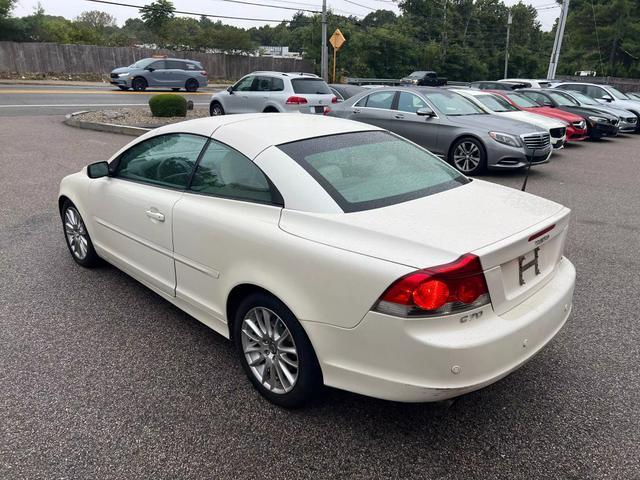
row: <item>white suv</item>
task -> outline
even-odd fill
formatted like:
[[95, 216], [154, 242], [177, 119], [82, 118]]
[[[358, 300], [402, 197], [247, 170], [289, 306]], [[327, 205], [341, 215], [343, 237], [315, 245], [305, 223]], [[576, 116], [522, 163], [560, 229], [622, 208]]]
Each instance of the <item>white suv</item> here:
[[314, 74], [271, 72], [254, 72], [242, 78], [234, 85], [213, 95], [210, 104], [210, 116], [239, 113], [272, 112], [295, 112], [319, 114], [324, 114], [331, 103], [337, 103], [337, 99], [324, 80]]

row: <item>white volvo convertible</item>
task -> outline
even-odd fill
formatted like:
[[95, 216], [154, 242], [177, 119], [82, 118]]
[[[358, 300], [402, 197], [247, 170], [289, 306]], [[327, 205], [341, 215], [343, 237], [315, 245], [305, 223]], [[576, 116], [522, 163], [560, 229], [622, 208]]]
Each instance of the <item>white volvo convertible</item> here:
[[560, 330], [570, 314], [575, 278], [575, 268], [563, 255], [570, 210], [558, 204], [523, 192], [466, 177], [424, 149], [382, 129], [342, 119], [291, 114], [254, 114], [200, 119], [163, 127], [141, 136], [115, 154], [109, 162], [99, 162], [61, 180], [59, 203], [65, 237], [74, 261], [89, 268], [104, 259], [143, 283], [155, 292], [236, 343], [242, 364], [251, 382], [270, 401], [289, 408], [303, 404], [323, 384], [379, 398], [401, 401], [435, 401], [460, 395], [497, 381], [530, 359]]

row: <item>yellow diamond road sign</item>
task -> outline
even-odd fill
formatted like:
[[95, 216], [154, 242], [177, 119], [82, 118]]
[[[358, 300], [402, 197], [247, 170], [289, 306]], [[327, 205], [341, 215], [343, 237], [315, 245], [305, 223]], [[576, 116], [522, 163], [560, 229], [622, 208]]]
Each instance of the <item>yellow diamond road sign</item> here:
[[339, 29], [336, 29], [335, 31], [330, 38], [329, 41], [334, 49], [339, 50], [344, 43], [345, 43], [346, 39], [342, 33]]

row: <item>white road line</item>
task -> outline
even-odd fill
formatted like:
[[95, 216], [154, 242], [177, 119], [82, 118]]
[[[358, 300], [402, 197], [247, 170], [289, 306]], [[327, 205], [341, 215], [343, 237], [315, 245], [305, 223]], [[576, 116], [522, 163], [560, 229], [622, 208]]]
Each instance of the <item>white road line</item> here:
[[[113, 107], [136, 106], [148, 106], [148, 103], [138, 103], [132, 104], [119, 103], [115, 104], [62, 104], [40, 105], [23, 104], [17, 105], [0, 105], [0, 108], [19, 108], [23, 107], [40, 108], [45, 108], [58, 107], [62, 108], [71, 107]], [[202, 106], [209, 105], [209, 103], [193, 103], [197, 106]]]

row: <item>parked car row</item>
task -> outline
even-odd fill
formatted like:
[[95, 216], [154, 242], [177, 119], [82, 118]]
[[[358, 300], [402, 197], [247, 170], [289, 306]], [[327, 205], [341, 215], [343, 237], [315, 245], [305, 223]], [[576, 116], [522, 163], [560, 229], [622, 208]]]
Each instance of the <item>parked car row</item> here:
[[640, 102], [603, 85], [601, 91], [583, 83], [556, 83], [541, 80], [515, 79], [492, 82], [473, 82], [470, 87], [424, 87], [417, 82], [402, 86], [370, 88], [350, 85], [328, 85], [320, 78], [312, 74], [271, 72], [252, 72], [225, 90], [214, 94], [210, 104], [210, 115], [258, 112], [296, 112], [331, 116], [354, 120], [383, 128], [406, 138], [444, 159], [464, 174], [475, 175], [486, 169], [503, 170], [547, 163], [555, 149], [563, 148], [567, 143], [639, 131]]

